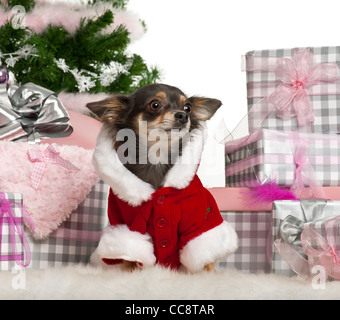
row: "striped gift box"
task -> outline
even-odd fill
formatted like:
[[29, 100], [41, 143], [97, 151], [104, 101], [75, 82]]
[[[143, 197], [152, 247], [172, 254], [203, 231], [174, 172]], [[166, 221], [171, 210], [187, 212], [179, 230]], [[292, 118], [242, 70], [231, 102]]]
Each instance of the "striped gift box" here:
[[84, 201], [80, 203], [77, 209], [73, 211], [68, 219], [62, 223], [58, 229], [51, 233], [47, 239], [41, 240], [37, 240], [30, 236], [27, 238], [31, 249], [31, 263], [27, 268], [40, 269], [44, 269], [50, 267], [58, 267], [73, 263], [88, 263], [91, 255], [98, 245], [101, 235], [102, 230], [108, 225], [107, 210], [107, 202], [109, 186], [100, 180], [94, 185]]
[[[246, 73], [248, 110], [259, 104], [264, 104], [249, 116], [248, 123], [250, 133], [260, 128], [272, 129], [290, 131], [295, 131], [298, 126], [297, 117], [283, 120], [277, 116], [276, 112], [267, 113], [272, 110], [272, 106], [263, 103], [263, 99], [267, 99], [275, 90], [285, 82], [292, 85], [298, 84], [306, 90], [315, 119], [312, 126], [313, 132], [324, 133], [336, 133], [340, 132], [340, 81], [339, 76], [335, 76], [336, 80], [328, 81], [326, 71], [324, 77], [319, 78], [311, 84], [311, 82], [304, 87], [305, 83], [303, 78], [299, 79], [295, 74], [304, 68], [301, 64], [294, 56], [294, 52], [307, 50], [311, 52], [314, 64], [310, 69], [319, 64], [335, 64], [335, 71], [338, 69], [336, 65], [340, 66], [340, 46], [334, 47], [320, 47], [261, 50], [251, 51], [245, 54], [244, 69]], [[277, 67], [283, 57], [293, 63], [295, 71], [290, 72], [291, 78], [287, 77], [288, 71], [287, 63], [284, 64], [287, 72], [284, 78], [278, 71]], [[293, 104], [295, 98], [292, 97]]]
[[[280, 185], [290, 186], [294, 183], [297, 174], [301, 174], [301, 176], [312, 180], [316, 184], [324, 186], [336, 186], [340, 185], [340, 136], [335, 134], [301, 133], [262, 129], [254, 132], [246, 141], [237, 147], [231, 148], [226, 144], [226, 185], [232, 187], [247, 187], [252, 186], [254, 182], [258, 181], [263, 182], [270, 180], [274, 180]], [[298, 167], [300, 171], [297, 172]]]

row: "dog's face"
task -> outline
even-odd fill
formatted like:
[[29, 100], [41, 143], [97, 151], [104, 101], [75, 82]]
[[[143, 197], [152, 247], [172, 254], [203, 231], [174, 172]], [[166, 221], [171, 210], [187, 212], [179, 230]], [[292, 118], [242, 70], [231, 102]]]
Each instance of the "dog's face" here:
[[113, 96], [102, 101], [87, 104], [88, 108], [103, 122], [105, 133], [112, 141], [112, 145], [115, 149], [119, 158], [126, 168], [144, 181], [149, 183], [157, 189], [163, 185], [165, 175], [176, 162], [186, 144], [191, 138], [190, 132], [200, 127], [200, 121], [209, 120], [221, 105], [219, 100], [206, 98], [194, 97], [188, 98], [177, 88], [162, 84], [153, 84], [142, 88], [130, 95], [125, 96], [121, 95]]
[[199, 121], [204, 121], [210, 119], [221, 105], [220, 101], [216, 99], [193, 97], [187, 98], [183, 92], [177, 88], [162, 84], [153, 84], [144, 87], [132, 94], [127, 96], [117, 95], [98, 102], [89, 103], [87, 106], [104, 124], [112, 133], [113, 139], [119, 130], [124, 129], [132, 129], [138, 136], [142, 135], [140, 123], [142, 122], [146, 123], [148, 133], [152, 130], [161, 130], [168, 132], [175, 130], [184, 130], [190, 131], [199, 127]]

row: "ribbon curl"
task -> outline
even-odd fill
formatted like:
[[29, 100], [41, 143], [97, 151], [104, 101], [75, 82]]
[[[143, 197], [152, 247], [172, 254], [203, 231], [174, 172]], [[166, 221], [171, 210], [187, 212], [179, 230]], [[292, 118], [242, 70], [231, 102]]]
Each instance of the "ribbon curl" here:
[[[30, 263], [31, 259], [31, 254], [29, 245], [20, 222], [19, 217], [16, 217], [14, 208], [15, 206], [19, 208], [22, 214], [22, 217], [31, 230], [32, 234], [34, 231], [34, 224], [32, 220], [24, 207], [21, 203], [12, 202], [7, 199], [5, 193], [0, 192], [0, 216], [1, 220], [5, 220], [7, 214], [9, 228], [10, 240], [11, 251], [12, 253], [11, 258], [14, 259], [17, 264], [23, 267], [27, 267]], [[15, 233], [18, 235], [23, 246], [24, 254], [19, 254], [16, 245]], [[3, 259], [7, 260], [11, 257], [4, 257], [0, 256], [1, 260]], [[24, 262], [20, 261], [24, 258]]]
[[[314, 197], [322, 198], [326, 198], [325, 193], [313, 167], [309, 161], [309, 147], [308, 145], [310, 142], [300, 137], [299, 132], [291, 132], [290, 142], [295, 163], [296, 167], [294, 181], [290, 189], [299, 199], [302, 194], [310, 196], [314, 195]], [[309, 191], [305, 186], [306, 185], [310, 187]]]
[[13, 86], [0, 85], [0, 140], [14, 140], [25, 139], [32, 143], [39, 142], [41, 138], [53, 138], [69, 136], [73, 132], [73, 128], [69, 122], [69, 116], [66, 110], [58, 98], [56, 93], [32, 83], [28, 83], [19, 87]]
[[61, 166], [69, 170], [80, 170], [69, 161], [61, 157], [57, 145], [54, 143], [47, 147], [45, 151], [33, 149], [28, 150], [27, 153], [30, 161], [34, 163], [34, 166], [31, 178], [32, 180], [32, 186], [36, 189], [38, 189], [44, 173], [47, 163], [56, 164]]

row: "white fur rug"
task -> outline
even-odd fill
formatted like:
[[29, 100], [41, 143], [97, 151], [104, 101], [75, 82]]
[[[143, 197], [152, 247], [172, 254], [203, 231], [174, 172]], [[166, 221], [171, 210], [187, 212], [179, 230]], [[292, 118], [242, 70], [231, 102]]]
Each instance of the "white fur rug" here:
[[158, 267], [137, 271], [130, 273], [117, 270], [103, 270], [81, 265], [76, 265], [58, 269], [19, 271], [15, 272], [0, 271], [0, 299], [99, 299], [132, 300], [216, 300], [241, 299], [340, 299], [340, 282], [326, 282], [326, 289], [314, 289], [312, 284], [301, 279], [283, 277], [272, 274], [246, 274], [233, 270], [225, 270], [214, 273], [205, 272], [193, 275], [176, 272]]

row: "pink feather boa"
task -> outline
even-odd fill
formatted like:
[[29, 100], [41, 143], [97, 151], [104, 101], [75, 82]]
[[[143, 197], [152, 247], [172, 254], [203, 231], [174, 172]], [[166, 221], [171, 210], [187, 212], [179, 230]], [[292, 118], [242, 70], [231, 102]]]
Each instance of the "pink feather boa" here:
[[282, 186], [278, 186], [275, 181], [269, 181], [262, 184], [258, 183], [257, 182], [255, 186], [245, 189], [242, 194], [244, 200], [249, 207], [255, 207], [257, 206], [270, 204], [277, 200], [300, 200], [286, 187]]
[[[107, 3], [101, 3], [92, 7], [78, 4], [73, 4], [68, 2], [56, 3], [49, 3], [42, 1], [37, 1], [35, 8], [30, 12], [27, 13], [23, 22], [24, 26], [28, 27], [37, 33], [43, 32], [49, 24], [57, 26], [61, 26], [66, 30], [72, 34], [79, 26], [81, 19], [86, 18], [94, 18], [99, 16], [107, 10], [111, 10], [114, 14], [114, 23], [104, 30], [104, 33], [110, 33], [118, 26], [122, 24], [126, 27], [130, 34], [130, 40], [138, 40], [145, 32], [144, 28], [138, 16], [130, 12], [116, 9]], [[2, 8], [0, 8], [0, 25], [2, 25], [8, 21], [14, 14], [10, 11], [6, 11]]]

